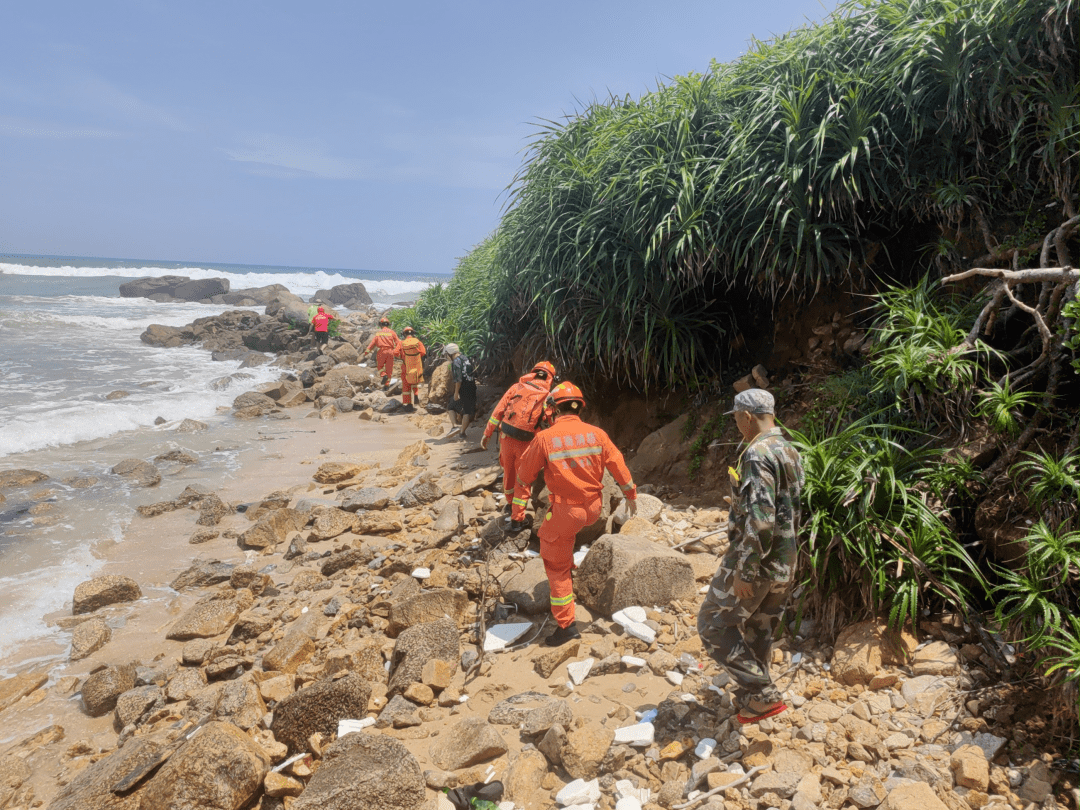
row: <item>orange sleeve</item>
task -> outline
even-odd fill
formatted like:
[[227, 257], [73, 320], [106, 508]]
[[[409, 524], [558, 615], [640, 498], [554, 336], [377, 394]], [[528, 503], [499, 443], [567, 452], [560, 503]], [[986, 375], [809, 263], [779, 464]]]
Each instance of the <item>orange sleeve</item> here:
[[[499, 426], [508, 405], [509, 397], [515, 386], [511, 386], [501, 397], [485, 427], [484, 437], [489, 438]], [[512, 484], [514, 482], [503, 482]]]
[[367, 346], [366, 351], [369, 352], [375, 347], [377, 338], [379, 333], [376, 333], [371, 340]]
[[632, 500], [636, 499], [636, 486], [633, 481], [632, 476], [625, 462], [623, 455], [606, 434], [603, 443], [604, 448], [603, 457], [604, 466], [613, 476], [627, 499]]
[[514, 495], [512, 509], [512, 520], [523, 520], [532, 484], [546, 464], [547, 458], [546, 448], [543, 442], [537, 438], [532, 441], [519, 460], [517, 467], [517, 480], [514, 487]]

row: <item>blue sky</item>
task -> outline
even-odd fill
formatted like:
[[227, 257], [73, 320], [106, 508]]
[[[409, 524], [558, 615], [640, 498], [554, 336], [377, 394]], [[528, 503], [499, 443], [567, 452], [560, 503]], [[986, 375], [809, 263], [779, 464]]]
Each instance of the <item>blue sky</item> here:
[[706, 70], [712, 57], [725, 62], [742, 54], [751, 35], [763, 39], [825, 16], [834, 4], [810, 0], [623, 2], [549, 0], [545, 2], [207, 2], [41, 2], [7, 5], [0, 50], [0, 252], [375, 269], [422, 273], [451, 271], [457, 258], [494, 229], [536, 120], [558, 118], [593, 97], [643, 93], [665, 77]]

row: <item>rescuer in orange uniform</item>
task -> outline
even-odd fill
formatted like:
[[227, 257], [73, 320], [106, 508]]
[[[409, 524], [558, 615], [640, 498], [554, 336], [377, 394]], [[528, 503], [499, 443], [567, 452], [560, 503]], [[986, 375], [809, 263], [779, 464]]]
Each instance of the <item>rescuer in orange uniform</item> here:
[[611, 473], [625, 494], [629, 515], [637, 514], [636, 488], [621, 453], [603, 430], [582, 421], [579, 415], [585, 406], [583, 395], [576, 385], [564, 381], [551, 391], [550, 400], [555, 412], [555, 423], [537, 435], [518, 462], [511, 531], [524, 528], [525, 508], [532, 482], [543, 469], [552, 504], [539, 531], [541, 554], [550, 586], [552, 612], [559, 627], [545, 642], [548, 646], [556, 646], [581, 636], [574, 623], [575, 605], [572, 582], [573, 554], [577, 532], [598, 520], [601, 510], [604, 469]]
[[377, 367], [382, 378], [382, 385], [384, 390], [389, 389], [389, 381], [393, 375], [394, 360], [400, 354], [401, 342], [397, 334], [390, 326], [389, 318], [382, 317], [379, 322], [380, 328], [375, 334], [369, 343], [365, 352], [365, 358], [373, 349], [377, 349], [376, 359]]
[[543, 418], [546, 403], [555, 375], [555, 368], [550, 362], [544, 361], [536, 365], [503, 395], [489, 419], [480, 443], [482, 449], [486, 450], [491, 437], [497, 429], [500, 433], [499, 460], [504, 472], [503, 484], [508, 506], [512, 499], [517, 480], [517, 467], [519, 459], [534, 438]]
[[426, 355], [426, 349], [424, 345], [415, 335], [415, 330], [411, 327], [405, 327], [402, 332], [403, 337], [399, 354], [403, 362], [402, 375], [402, 400], [405, 411], [410, 412], [416, 411], [413, 402], [413, 393], [415, 390], [419, 400], [418, 388], [424, 377], [423, 360]]

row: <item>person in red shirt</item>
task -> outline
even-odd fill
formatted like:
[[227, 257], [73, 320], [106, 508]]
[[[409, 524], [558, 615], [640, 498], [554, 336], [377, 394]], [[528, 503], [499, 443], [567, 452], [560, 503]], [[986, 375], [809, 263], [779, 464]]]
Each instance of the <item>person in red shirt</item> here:
[[504, 472], [503, 485], [509, 507], [516, 486], [518, 461], [535, 436], [544, 415], [545, 404], [555, 377], [555, 368], [550, 362], [544, 361], [537, 364], [514, 385], [505, 392], [490, 417], [480, 443], [482, 449], [486, 449], [493, 434], [499, 430], [499, 460]]
[[539, 531], [540, 549], [550, 587], [550, 605], [559, 628], [544, 643], [550, 646], [557, 646], [581, 636], [574, 622], [575, 606], [572, 582], [573, 554], [576, 535], [583, 528], [595, 522], [601, 514], [604, 470], [610, 472], [626, 496], [629, 515], [637, 514], [636, 489], [622, 454], [604, 431], [581, 420], [580, 415], [585, 406], [583, 394], [574, 383], [562, 382], [551, 391], [550, 399], [555, 415], [555, 424], [537, 434], [519, 461], [512, 516], [511, 531], [523, 529], [526, 505], [532, 483], [543, 469], [552, 504]]
[[336, 319], [336, 316], [327, 314], [323, 306], [319, 306], [316, 313], [311, 322], [313, 326], [317, 344], [325, 345], [328, 344], [329, 334], [329, 325], [332, 320]]
[[382, 386], [385, 391], [389, 388], [389, 380], [393, 377], [394, 362], [401, 350], [401, 343], [397, 334], [390, 326], [390, 320], [384, 316], [379, 321], [380, 328], [371, 339], [365, 351], [365, 357], [373, 351], [377, 349], [376, 357], [377, 367], [382, 379]]

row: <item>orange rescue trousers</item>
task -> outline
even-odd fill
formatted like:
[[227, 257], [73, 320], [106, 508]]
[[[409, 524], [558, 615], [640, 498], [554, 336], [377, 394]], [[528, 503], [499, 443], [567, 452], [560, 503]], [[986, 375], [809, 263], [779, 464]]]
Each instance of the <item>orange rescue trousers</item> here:
[[540, 554], [543, 560], [550, 587], [550, 601], [552, 613], [559, 627], [567, 627], [574, 622], [575, 604], [572, 581], [573, 555], [576, 535], [580, 530], [596, 521], [601, 514], [602, 500], [598, 499], [590, 504], [576, 504], [557, 502], [552, 504], [538, 533], [540, 541]]
[[415, 390], [417, 397], [417, 401], [419, 404], [419, 383], [413, 384], [409, 383], [407, 375], [403, 373], [402, 388], [402, 403], [407, 406], [412, 404], [413, 398], [413, 393]]
[[519, 460], [531, 443], [516, 439], [500, 433], [499, 461], [504, 473], [503, 485], [506, 496], [508, 502], [512, 501], [517, 479], [517, 469]]
[[387, 349], [379, 348], [377, 351], [377, 366], [379, 373], [384, 377], [382, 381], [384, 385], [392, 378], [395, 359], [395, 353], [393, 349]]

